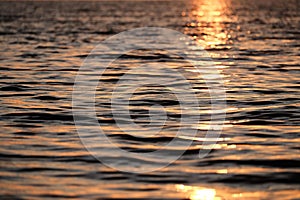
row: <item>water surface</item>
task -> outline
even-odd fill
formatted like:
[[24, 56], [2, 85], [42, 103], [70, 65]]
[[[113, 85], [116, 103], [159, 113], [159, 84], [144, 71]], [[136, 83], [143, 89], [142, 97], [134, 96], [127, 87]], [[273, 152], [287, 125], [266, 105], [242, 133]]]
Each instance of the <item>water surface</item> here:
[[[0, 194], [2, 199], [109, 199], [113, 198], [124, 199], [144, 198], [151, 199], [299, 199], [299, 141], [300, 101], [299, 96], [300, 24], [299, 1], [286, 0], [246, 1], [229, 0], [199, 1], [168, 1], [76, 2], [0, 2], [0, 33], [1, 53], [0, 57], [1, 133], [1, 168], [0, 172], [1, 184]], [[75, 76], [82, 62], [97, 43], [119, 32], [143, 26], [155, 26], [173, 29], [189, 35], [209, 52], [224, 79], [227, 96], [227, 115], [222, 135], [210, 154], [202, 159], [198, 159], [198, 152], [203, 147], [201, 141], [194, 141], [190, 149], [177, 161], [165, 168], [148, 174], [134, 174], [122, 172], [107, 167], [91, 156], [82, 145], [75, 128], [72, 113], [72, 93]], [[148, 60], [155, 62], [170, 63], [176, 70], [189, 69], [186, 65], [174, 61], [162, 53], [143, 51], [134, 51], [122, 58], [109, 69], [101, 79], [96, 98], [97, 112], [99, 119], [109, 137], [121, 147], [129, 151], [141, 152], [157, 149], [174, 137], [180, 117], [176, 100], [170, 91], [158, 86], [141, 88], [134, 95], [132, 100], [132, 117], [136, 122], [146, 126], [149, 122], [148, 108], [155, 103], [161, 104], [168, 109], [169, 118], [163, 133], [155, 138], [150, 140], [138, 138], [120, 132], [112, 118], [109, 103], [110, 94], [118, 78], [129, 70]], [[209, 97], [204, 82], [198, 77], [189, 77], [201, 102], [201, 123], [195, 126], [201, 135], [207, 130], [210, 117]], [[154, 76], [148, 71], [147, 76]]]

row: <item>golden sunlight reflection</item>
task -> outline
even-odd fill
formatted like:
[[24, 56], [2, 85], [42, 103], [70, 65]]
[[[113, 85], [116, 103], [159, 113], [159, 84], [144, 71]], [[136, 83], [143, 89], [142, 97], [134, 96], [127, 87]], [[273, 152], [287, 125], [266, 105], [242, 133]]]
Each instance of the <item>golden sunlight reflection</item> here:
[[199, 189], [201, 190], [196, 190], [191, 194], [190, 199], [195, 200], [212, 200], [216, 199], [215, 196], [215, 190], [211, 189]]
[[181, 185], [176, 185], [176, 190], [180, 192], [183, 192], [187, 194], [189, 199], [194, 200], [220, 200], [221, 198], [216, 196], [216, 191], [213, 189], [204, 188], [192, 186], [188, 186], [180, 184]]
[[[189, 15], [189, 19], [193, 19], [188, 22], [184, 33], [192, 35], [194, 39], [198, 38], [198, 40], [201, 44], [201, 40], [205, 42], [202, 45], [206, 48], [217, 48], [217, 46], [227, 44], [229, 39], [231, 38], [231, 33], [227, 31], [224, 22], [228, 21], [226, 13], [230, 12], [229, 11], [229, 2], [222, 0], [216, 0], [212, 1], [192, 1], [195, 8]], [[188, 13], [182, 13], [182, 16], [186, 16]], [[234, 19], [229, 19], [232, 20]]]
[[[187, 199], [194, 200], [229, 200], [234, 199], [238, 200], [243, 199], [268, 199], [266, 191], [259, 190], [247, 191], [241, 189], [241, 188], [221, 186], [214, 185], [214, 188], [209, 187], [211, 186], [205, 185], [200, 187], [198, 186], [193, 186], [180, 184], [176, 184], [178, 185], [175, 185], [175, 190], [182, 195]], [[293, 197], [297, 196], [297, 191], [294, 189], [285, 189], [287, 190], [278, 191], [274, 192], [274, 197], [279, 197], [282, 199], [289, 199]]]

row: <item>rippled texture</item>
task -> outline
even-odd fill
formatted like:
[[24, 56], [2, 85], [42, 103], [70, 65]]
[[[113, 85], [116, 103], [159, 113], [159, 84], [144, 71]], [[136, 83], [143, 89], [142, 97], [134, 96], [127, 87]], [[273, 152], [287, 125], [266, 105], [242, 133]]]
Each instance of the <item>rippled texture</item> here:
[[[0, 2], [1, 18], [0, 32], [1, 52], [0, 60], [1, 120], [1, 138], [0, 142], [1, 164], [1, 199], [51, 199], [55, 198], [94, 199], [124, 198], [197, 199], [299, 199], [299, 123], [300, 119], [299, 104], [300, 17], [299, 8], [299, 1], [280, 0], [250, 1], [225, 0], [187, 1], [119, 2]], [[102, 165], [87, 152], [80, 141], [74, 125], [71, 106], [73, 81], [83, 60], [96, 45], [106, 38], [122, 31], [144, 26], [154, 26], [171, 28], [189, 35], [206, 49], [214, 60], [224, 79], [227, 92], [227, 115], [223, 133], [211, 153], [205, 158], [199, 160], [198, 155], [202, 142], [197, 140], [180, 159], [164, 169], [148, 174], [134, 174], [120, 172]], [[155, 150], [173, 138], [180, 118], [177, 102], [169, 91], [158, 86], [139, 89], [132, 98], [132, 119], [145, 126], [149, 123], [148, 112], [149, 106], [157, 103], [165, 106], [169, 114], [164, 134], [149, 139], [133, 137], [118, 130], [111, 115], [109, 105], [109, 95], [119, 77], [129, 69], [134, 67], [146, 60], [157, 62], [171, 63], [178, 69], [186, 69], [182, 63], [172, 62], [172, 58], [158, 52], [136, 51], [123, 56], [101, 79], [96, 99], [98, 120], [112, 139], [120, 146], [128, 151], [141, 152]], [[209, 118], [209, 102], [205, 85], [199, 77], [190, 77], [202, 103], [201, 111], [201, 122], [197, 128], [202, 133], [206, 131]]]

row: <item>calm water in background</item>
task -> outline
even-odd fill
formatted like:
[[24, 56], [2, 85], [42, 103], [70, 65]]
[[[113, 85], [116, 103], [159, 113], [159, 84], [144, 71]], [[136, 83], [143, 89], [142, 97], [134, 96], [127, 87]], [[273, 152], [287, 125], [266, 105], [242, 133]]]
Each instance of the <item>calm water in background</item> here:
[[[30, 2], [0, 2], [1, 17], [0, 34], [1, 49], [0, 60], [1, 129], [0, 152], [1, 199], [40, 199], [67, 198], [80, 199], [139, 198], [178, 199], [300, 199], [299, 184], [299, 162], [300, 78], [299, 67], [300, 53], [300, 22], [299, 1], [273, 0], [237, 1], [233, 0], [195, 1], [187, 1], [161, 2]], [[149, 174], [135, 174], [119, 172], [101, 164], [86, 151], [80, 141], [74, 125], [71, 105], [73, 84], [76, 73], [84, 59], [96, 44], [108, 37], [122, 31], [145, 26], [154, 26], [170, 28], [189, 35], [202, 44], [214, 60], [224, 79], [227, 92], [227, 115], [224, 129], [220, 140], [209, 155], [202, 160], [197, 157], [202, 142], [194, 142], [190, 150], [185, 153], [182, 158], [166, 168]], [[160, 88], [142, 88], [136, 93], [133, 106], [134, 111], [133, 116], [138, 122], [148, 124], [148, 114], [145, 110], [154, 103], [161, 103], [169, 109], [170, 119], [163, 136], [148, 140], [128, 136], [119, 131], [111, 118], [109, 106], [109, 95], [119, 77], [146, 59], [155, 61], [170, 62], [163, 54], [148, 55], [148, 52], [138, 51], [122, 58], [120, 63], [116, 63], [116, 70], [107, 71], [101, 83], [96, 101], [99, 120], [108, 134], [124, 149], [139, 152], [149, 149], [153, 150], [171, 138], [175, 131], [176, 123], [180, 118], [171, 93]], [[208, 105], [203, 104], [202, 120], [198, 127], [200, 132], [205, 132], [209, 118]], [[204, 92], [205, 86], [197, 77], [192, 77], [192, 81], [199, 93]], [[199, 95], [201, 102], [206, 102], [208, 95]]]

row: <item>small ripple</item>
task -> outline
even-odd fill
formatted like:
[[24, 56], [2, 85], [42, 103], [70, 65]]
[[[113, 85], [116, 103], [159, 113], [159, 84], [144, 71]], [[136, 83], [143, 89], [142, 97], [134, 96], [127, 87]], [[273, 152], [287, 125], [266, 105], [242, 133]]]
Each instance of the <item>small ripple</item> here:
[[209, 160], [204, 162], [200, 162], [199, 165], [200, 166], [207, 166], [224, 164], [228, 164], [242, 166], [246, 165], [249, 166], [260, 166], [265, 167], [284, 168], [293, 168], [297, 169], [300, 164], [300, 161], [298, 160], [285, 160], [281, 159], [271, 160], [272, 159], [266, 160], [253, 159], [249, 160], [232, 160], [229, 159], [225, 160]]
[[9, 86], [4, 86], [0, 88], [1, 91], [15, 91], [17, 92], [22, 91], [26, 91], [30, 89], [30, 87], [21, 85], [7, 85]]
[[41, 113], [37, 112], [27, 112], [23, 113], [24, 112], [20, 113], [10, 113], [2, 115], [4, 119], [5, 118], [10, 119], [22, 118], [20, 119], [38, 120], [46, 121], [49, 120], [69, 121], [73, 121], [73, 117], [72, 115], [62, 114]]
[[231, 175], [230, 177], [218, 180], [215, 182], [232, 183], [238, 183], [255, 184], [259, 184], [270, 183], [274, 184], [278, 183], [285, 184], [299, 184], [299, 180], [298, 178], [300, 174], [299, 173], [285, 172], [281, 172], [277, 173], [269, 173], [258, 175], [238, 175], [240, 174], [235, 175]]

